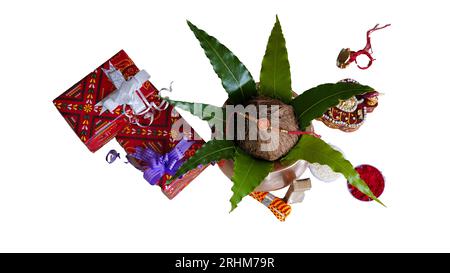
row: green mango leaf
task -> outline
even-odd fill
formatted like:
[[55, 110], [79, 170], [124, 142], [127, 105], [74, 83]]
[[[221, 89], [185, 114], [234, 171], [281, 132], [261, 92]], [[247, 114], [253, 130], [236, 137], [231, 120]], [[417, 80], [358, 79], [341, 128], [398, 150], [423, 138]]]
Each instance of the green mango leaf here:
[[327, 165], [334, 171], [343, 174], [350, 184], [356, 187], [360, 191], [372, 199], [384, 206], [382, 202], [376, 198], [368, 186], [361, 178], [350, 162], [344, 158], [342, 154], [334, 149], [328, 144], [321, 139], [308, 135], [303, 135], [296, 145], [281, 161], [282, 164], [287, 165], [291, 164], [298, 160], [305, 160], [310, 163], [318, 163], [322, 165]]
[[260, 80], [259, 93], [269, 97], [279, 99], [286, 103], [290, 103], [292, 99], [291, 81], [290, 68], [285, 40], [282, 31], [278, 17], [276, 17], [276, 22], [269, 38], [262, 64], [260, 76]]
[[237, 148], [236, 153], [234, 159], [234, 174], [232, 178], [234, 184], [232, 188], [233, 194], [230, 200], [232, 206], [231, 211], [233, 211], [237, 206], [237, 205], [242, 199], [244, 197], [251, 193], [261, 182], [273, 169], [274, 163], [269, 161], [259, 160], [254, 158], [239, 148]]
[[197, 150], [195, 154], [188, 159], [178, 170], [174, 176], [165, 183], [170, 184], [173, 180], [191, 170], [197, 168], [200, 164], [205, 165], [210, 163], [214, 161], [218, 161], [222, 159], [233, 159], [235, 152], [235, 144], [233, 141], [225, 140], [211, 140], [203, 145], [200, 149]]
[[224, 108], [212, 105], [200, 103], [186, 102], [182, 101], [172, 100], [168, 98], [162, 98], [166, 101], [172, 105], [181, 109], [187, 111], [205, 121], [212, 122], [224, 122]]
[[310, 125], [311, 121], [322, 116], [328, 109], [339, 104], [339, 101], [348, 99], [353, 96], [362, 94], [375, 90], [371, 87], [355, 83], [339, 82], [341, 83], [329, 83], [320, 85], [304, 92], [295, 98], [291, 103], [294, 108], [299, 124], [301, 130], [305, 130]]
[[230, 99], [233, 103], [237, 104], [246, 102], [251, 97], [256, 95], [256, 84], [251, 74], [235, 55], [215, 38], [209, 35], [204, 31], [198, 28], [193, 24], [191, 22], [187, 21], [190, 28], [200, 43], [211, 63], [215, 72], [221, 80], [224, 88], [228, 93]]
[[209, 126], [212, 131], [212, 138], [217, 139], [226, 139], [224, 135], [226, 126], [225, 117], [225, 108], [219, 107], [213, 105], [198, 103], [187, 102], [181, 101], [172, 100], [167, 98], [162, 98], [174, 106], [187, 111], [203, 120], [207, 121]]

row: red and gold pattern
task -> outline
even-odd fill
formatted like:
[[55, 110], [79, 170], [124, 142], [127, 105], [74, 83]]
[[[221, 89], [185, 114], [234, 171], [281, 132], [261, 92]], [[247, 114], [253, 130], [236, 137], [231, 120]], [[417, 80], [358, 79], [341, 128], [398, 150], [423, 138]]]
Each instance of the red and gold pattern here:
[[335, 129], [339, 129], [345, 132], [352, 132], [357, 130], [364, 122], [366, 118], [367, 113], [372, 112], [378, 105], [378, 92], [374, 91], [360, 96], [356, 96], [344, 101], [341, 101], [338, 105], [327, 110], [319, 120], [329, 127]]
[[291, 212], [291, 206], [281, 199], [272, 195], [271, 193], [267, 192], [253, 192], [249, 195], [251, 196], [258, 201], [262, 203], [268, 207], [272, 213], [276, 216], [278, 220], [283, 221], [284, 222]]
[[172, 199], [196, 178], [205, 168], [209, 166], [210, 165], [206, 165], [200, 167], [196, 169], [194, 169], [185, 174], [180, 178], [173, 181], [170, 185], [166, 185], [165, 181], [171, 177], [169, 175], [165, 175], [165, 177], [161, 180], [165, 182], [160, 183], [160, 187], [161, 187], [163, 193], [170, 199]]
[[[195, 142], [187, 151], [183, 159], [185, 160], [192, 156], [205, 143], [196, 133], [192, 128], [184, 128], [174, 129], [174, 123], [183, 122], [187, 127], [188, 125], [175, 109], [171, 105], [164, 111], [155, 112], [154, 121], [150, 126], [142, 128], [134, 124], [128, 124], [116, 137], [117, 141], [125, 150], [127, 154], [131, 154], [135, 152], [137, 147], [150, 148], [162, 154], [169, 152], [172, 148], [176, 146], [180, 140], [179, 137], [183, 137], [187, 139]], [[170, 185], [166, 185], [166, 181], [172, 177], [168, 174], [164, 175], [158, 184], [161, 188], [163, 192], [169, 199], [173, 198], [204, 170], [208, 166], [202, 166], [185, 174], [180, 178], [173, 181]], [[137, 161], [129, 160], [135, 167], [142, 170], [142, 168]], [[158, 106], [161, 103], [157, 102]]]
[[[122, 111], [122, 107], [117, 107], [111, 114], [108, 110], [100, 115], [101, 106], [94, 106], [100, 101], [116, 89], [112, 82], [108, 78], [101, 68], [108, 69], [110, 63], [120, 71], [126, 79], [135, 75], [139, 70], [134, 63], [123, 50], [122, 50], [115, 55], [66, 91], [54, 100], [53, 103], [81, 140], [93, 153], [113, 138], [125, 127], [128, 122]], [[148, 81], [141, 87], [141, 91], [147, 98], [157, 94], [156, 88]]]

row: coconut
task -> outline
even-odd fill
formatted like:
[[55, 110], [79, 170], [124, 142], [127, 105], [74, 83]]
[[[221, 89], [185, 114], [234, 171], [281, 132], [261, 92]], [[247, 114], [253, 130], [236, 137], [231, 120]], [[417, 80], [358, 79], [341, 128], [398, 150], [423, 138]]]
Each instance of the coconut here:
[[[277, 160], [288, 153], [298, 141], [299, 137], [298, 135], [293, 135], [286, 133], [289, 131], [298, 131], [299, 127], [295, 115], [293, 107], [279, 100], [267, 97], [260, 96], [252, 99], [247, 102], [247, 105], [256, 105], [257, 113], [256, 119], [249, 117], [247, 122], [256, 122], [258, 130], [258, 138], [255, 140], [250, 140], [249, 130], [252, 126], [245, 126], [245, 138], [240, 138], [244, 140], [236, 140], [237, 144], [245, 151], [254, 157], [270, 161], [274, 161]], [[272, 115], [278, 115], [278, 124], [271, 124], [271, 119]], [[259, 113], [260, 109], [259, 105], [267, 105], [267, 113]], [[278, 107], [277, 113], [271, 113], [271, 105], [277, 105]]]

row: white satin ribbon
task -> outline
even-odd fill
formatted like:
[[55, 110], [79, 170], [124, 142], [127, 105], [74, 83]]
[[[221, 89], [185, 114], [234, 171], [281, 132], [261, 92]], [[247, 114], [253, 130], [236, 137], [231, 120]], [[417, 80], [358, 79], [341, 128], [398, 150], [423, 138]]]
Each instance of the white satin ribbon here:
[[129, 105], [132, 109], [134, 114], [140, 114], [149, 108], [149, 103], [145, 98], [140, 91], [141, 86], [150, 78], [150, 75], [144, 70], [139, 71], [136, 75], [127, 80], [123, 77], [122, 73], [118, 70], [110, 63], [110, 68], [107, 70], [103, 70], [108, 77], [113, 83], [117, 89], [110, 94], [101, 101], [95, 105], [98, 106], [102, 106], [101, 114], [107, 110], [112, 113], [118, 106], [123, 105]]

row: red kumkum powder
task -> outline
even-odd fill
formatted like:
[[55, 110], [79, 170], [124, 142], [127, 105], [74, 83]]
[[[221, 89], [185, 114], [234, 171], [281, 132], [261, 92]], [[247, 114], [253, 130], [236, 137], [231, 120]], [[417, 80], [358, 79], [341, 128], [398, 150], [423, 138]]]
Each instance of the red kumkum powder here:
[[[370, 165], [365, 164], [355, 167], [355, 169], [359, 174], [362, 180], [364, 180], [374, 195], [378, 198], [382, 194], [384, 190], [385, 184], [384, 178], [381, 172], [376, 168]], [[373, 200], [361, 192], [355, 187], [348, 183], [347, 184], [348, 188], [351, 194], [357, 199], [363, 201], [371, 201]]]

